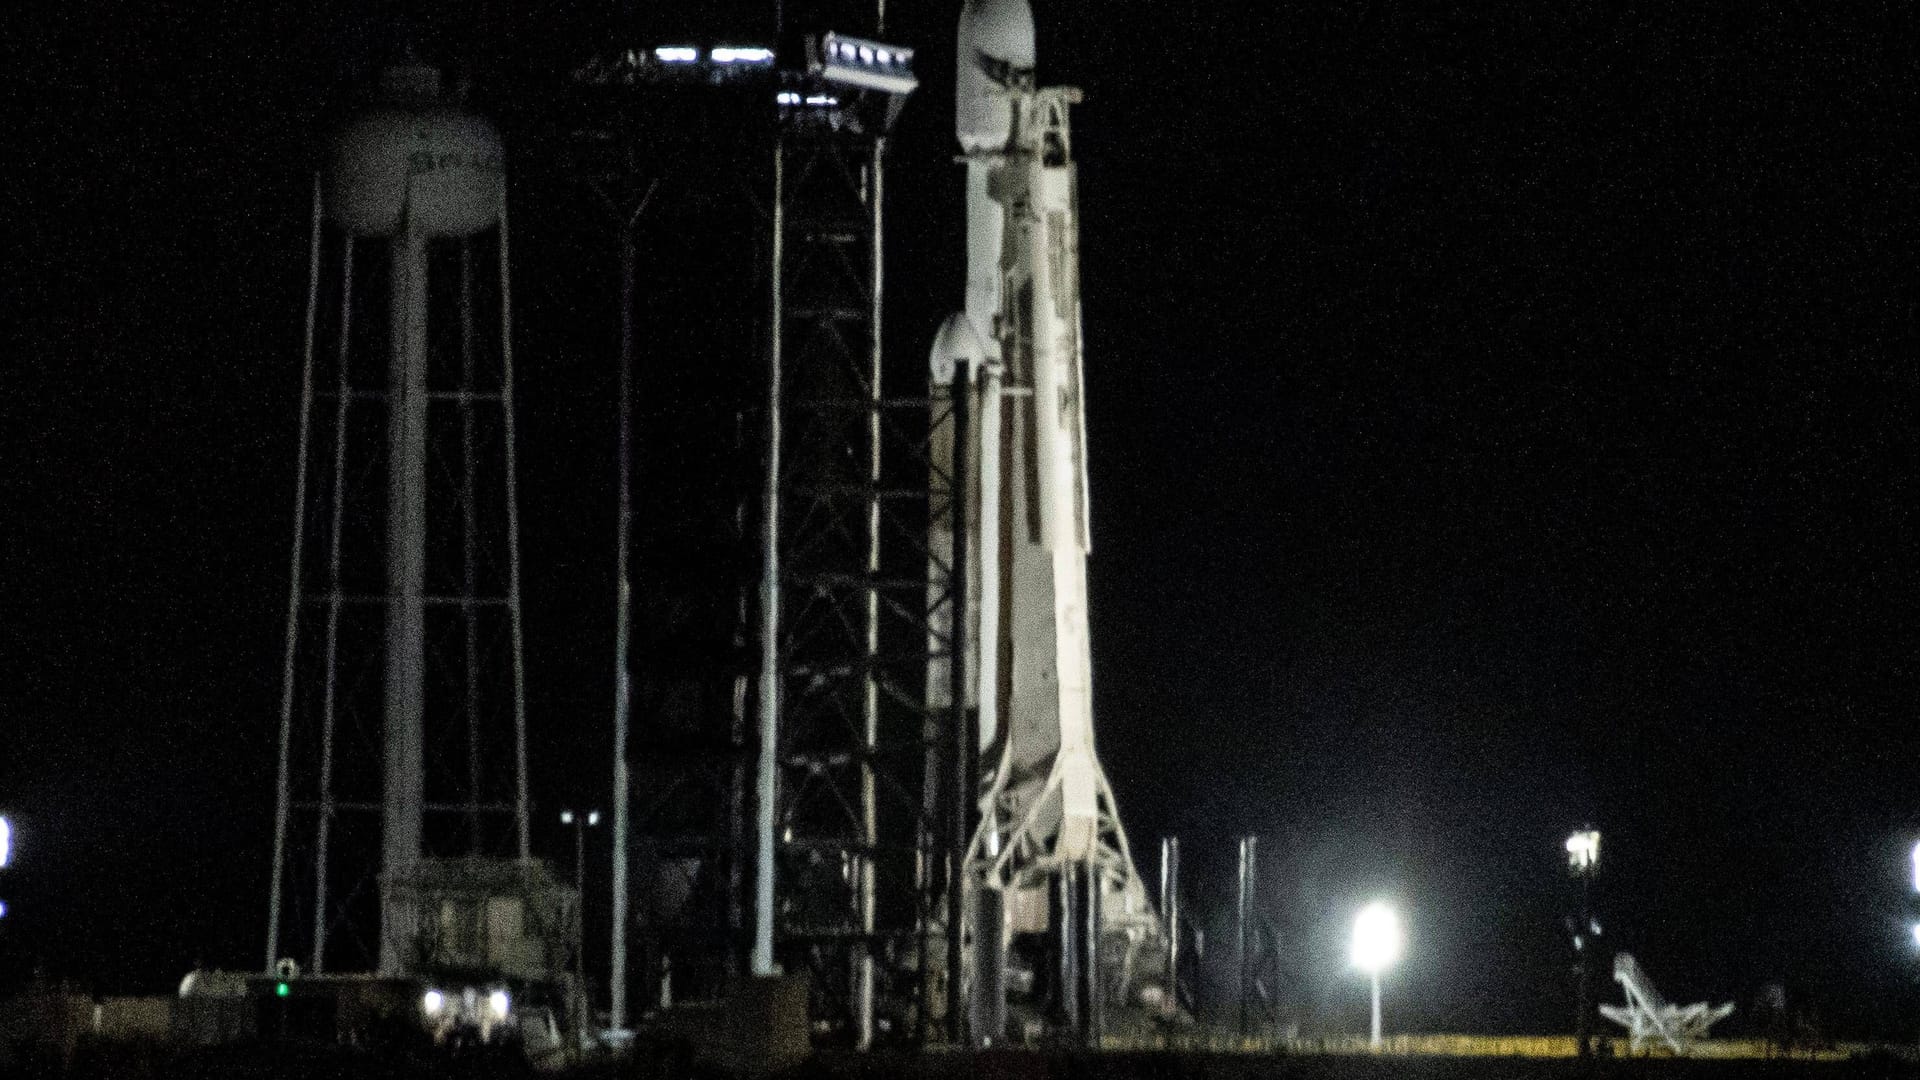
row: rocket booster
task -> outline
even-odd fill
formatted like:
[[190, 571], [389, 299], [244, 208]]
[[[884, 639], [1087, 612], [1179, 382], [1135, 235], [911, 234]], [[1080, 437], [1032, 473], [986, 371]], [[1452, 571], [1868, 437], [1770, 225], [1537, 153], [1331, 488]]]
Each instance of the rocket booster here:
[[[938, 476], [967, 477], [967, 490], [952, 491], [956, 514], [934, 508], [929, 535], [929, 710], [974, 704], [981, 757], [980, 819], [964, 857], [966, 881], [1005, 896], [1006, 929], [1021, 935], [1056, 931], [1084, 939], [1087, 927], [1050, 926], [1049, 889], [1089, 877], [1101, 938], [1147, 956], [1158, 930], [1095, 748], [1087, 596], [1089, 533], [1076, 170], [1072, 159], [1069, 110], [1081, 98], [1074, 88], [1036, 86], [1034, 20], [1029, 0], [965, 0], [957, 34], [955, 131], [966, 168], [967, 266], [964, 310], [941, 327], [931, 358], [934, 409], [955, 392], [976, 397], [978, 423], [960, 440], [937, 412], [929, 450]], [[947, 646], [967, 660], [967, 702], [950, 701]], [[953, 559], [964, 551], [966, 597], [947, 598]], [[968, 530], [965, 546], [954, 544], [956, 522]], [[1060, 956], [1078, 955], [1079, 945], [1062, 944]], [[972, 378], [955, 378], [960, 364], [969, 367]], [[972, 468], [952, 468], [964, 456]]]
[[[1034, 18], [1028, 0], [966, 0], [957, 31], [955, 132], [965, 159], [968, 242], [964, 317], [944, 326], [932, 358], [935, 383], [951, 385], [955, 363], [973, 363], [969, 393], [980, 394], [980, 426], [965, 447], [941, 442], [936, 456], [968, 456], [978, 488], [956, 495], [979, 509], [963, 517], [971, 531], [968, 624], [951, 628], [953, 639], [973, 660], [980, 749], [999, 759], [988, 771], [978, 851], [992, 860], [988, 878], [1026, 877], [1046, 866], [1095, 857], [1106, 786], [1094, 753], [1086, 605], [1087, 517], [1075, 181], [1067, 133], [1067, 106], [1078, 99], [1077, 91], [1036, 87]], [[936, 522], [936, 554], [951, 552], [951, 541]]]

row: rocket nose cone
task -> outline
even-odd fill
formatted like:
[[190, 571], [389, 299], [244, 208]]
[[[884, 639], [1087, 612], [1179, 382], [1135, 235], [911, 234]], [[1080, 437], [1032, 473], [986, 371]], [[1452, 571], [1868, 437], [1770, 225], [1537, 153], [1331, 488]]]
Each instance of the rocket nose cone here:
[[977, 370], [985, 356], [985, 348], [978, 334], [964, 312], [955, 312], [944, 321], [936, 335], [930, 354], [930, 369], [936, 382], [944, 383], [952, 381], [956, 367], [962, 362]]
[[968, 0], [961, 15], [959, 35], [963, 62], [971, 60], [971, 51], [1016, 68], [1032, 68], [1035, 63], [1035, 33], [1033, 13], [1028, 0]]
[[1028, 0], [967, 0], [960, 18], [956, 64], [956, 133], [963, 148], [970, 153], [1003, 147], [1011, 131], [1011, 107], [997, 89], [1034, 70], [1036, 53], [1033, 15]]

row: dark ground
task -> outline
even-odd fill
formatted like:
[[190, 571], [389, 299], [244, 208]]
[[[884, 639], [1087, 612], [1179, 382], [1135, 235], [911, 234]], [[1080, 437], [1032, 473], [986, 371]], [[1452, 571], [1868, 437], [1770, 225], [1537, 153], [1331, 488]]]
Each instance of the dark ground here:
[[[1570, 1059], [1232, 1055], [1188, 1053], [1068, 1054], [996, 1052], [977, 1054], [923, 1054], [819, 1055], [782, 1075], [789, 1080], [1073, 1080], [1097, 1077], [1118, 1080], [1675, 1080], [1763, 1080], [1804, 1076], [1830, 1080], [1863, 1080], [1913, 1076], [1914, 1062], [1886, 1056], [1838, 1062], [1650, 1059], [1578, 1061]], [[521, 1065], [485, 1059], [404, 1062], [320, 1049], [240, 1046], [184, 1053], [128, 1048], [77, 1054], [69, 1070], [0, 1069], [0, 1076], [62, 1076], [80, 1080], [146, 1080], [153, 1077], [272, 1078], [284, 1080], [331, 1078], [512, 1078], [549, 1075], [566, 1080], [722, 1080], [725, 1075], [691, 1067], [684, 1056], [668, 1052], [644, 1055], [619, 1068], [580, 1069], [559, 1074], [535, 1074]]]

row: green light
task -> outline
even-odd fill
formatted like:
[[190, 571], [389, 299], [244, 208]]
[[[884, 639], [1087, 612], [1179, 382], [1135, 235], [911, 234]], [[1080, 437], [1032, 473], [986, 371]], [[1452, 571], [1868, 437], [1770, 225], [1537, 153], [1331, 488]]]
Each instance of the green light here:
[[288, 997], [291, 992], [290, 984], [286, 982], [278, 982], [275, 991], [277, 997]]

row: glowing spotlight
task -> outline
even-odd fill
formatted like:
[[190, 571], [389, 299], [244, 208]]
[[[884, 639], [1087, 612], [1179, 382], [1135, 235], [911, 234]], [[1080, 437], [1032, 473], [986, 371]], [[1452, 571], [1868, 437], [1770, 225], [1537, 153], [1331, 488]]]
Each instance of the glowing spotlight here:
[[488, 1003], [491, 1014], [497, 1019], [505, 1019], [509, 1014], [511, 1003], [510, 996], [506, 990], [495, 990], [489, 995]]
[[1371, 1030], [1370, 1045], [1377, 1050], [1382, 1044], [1382, 1032], [1380, 994], [1380, 973], [1400, 959], [1405, 944], [1399, 916], [1383, 902], [1370, 903], [1360, 911], [1354, 923], [1351, 957], [1354, 966], [1369, 975], [1371, 984]]
[[422, 1008], [424, 1013], [429, 1016], [439, 1016], [445, 1008], [446, 1002], [445, 995], [439, 990], [428, 990], [422, 997]]
[[1600, 833], [1594, 830], [1576, 831], [1568, 837], [1565, 844], [1570, 870], [1576, 874], [1585, 874], [1593, 872], [1597, 867], [1599, 855]]
[[1351, 957], [1354, 966], [1370, 974], [1376, 974], [1395, 963], [1400, 958], [1404, 944], [1402, 931], [1398, 915], [1384, 903], [1374, 902], [1362, 909], [1355, 921]]

